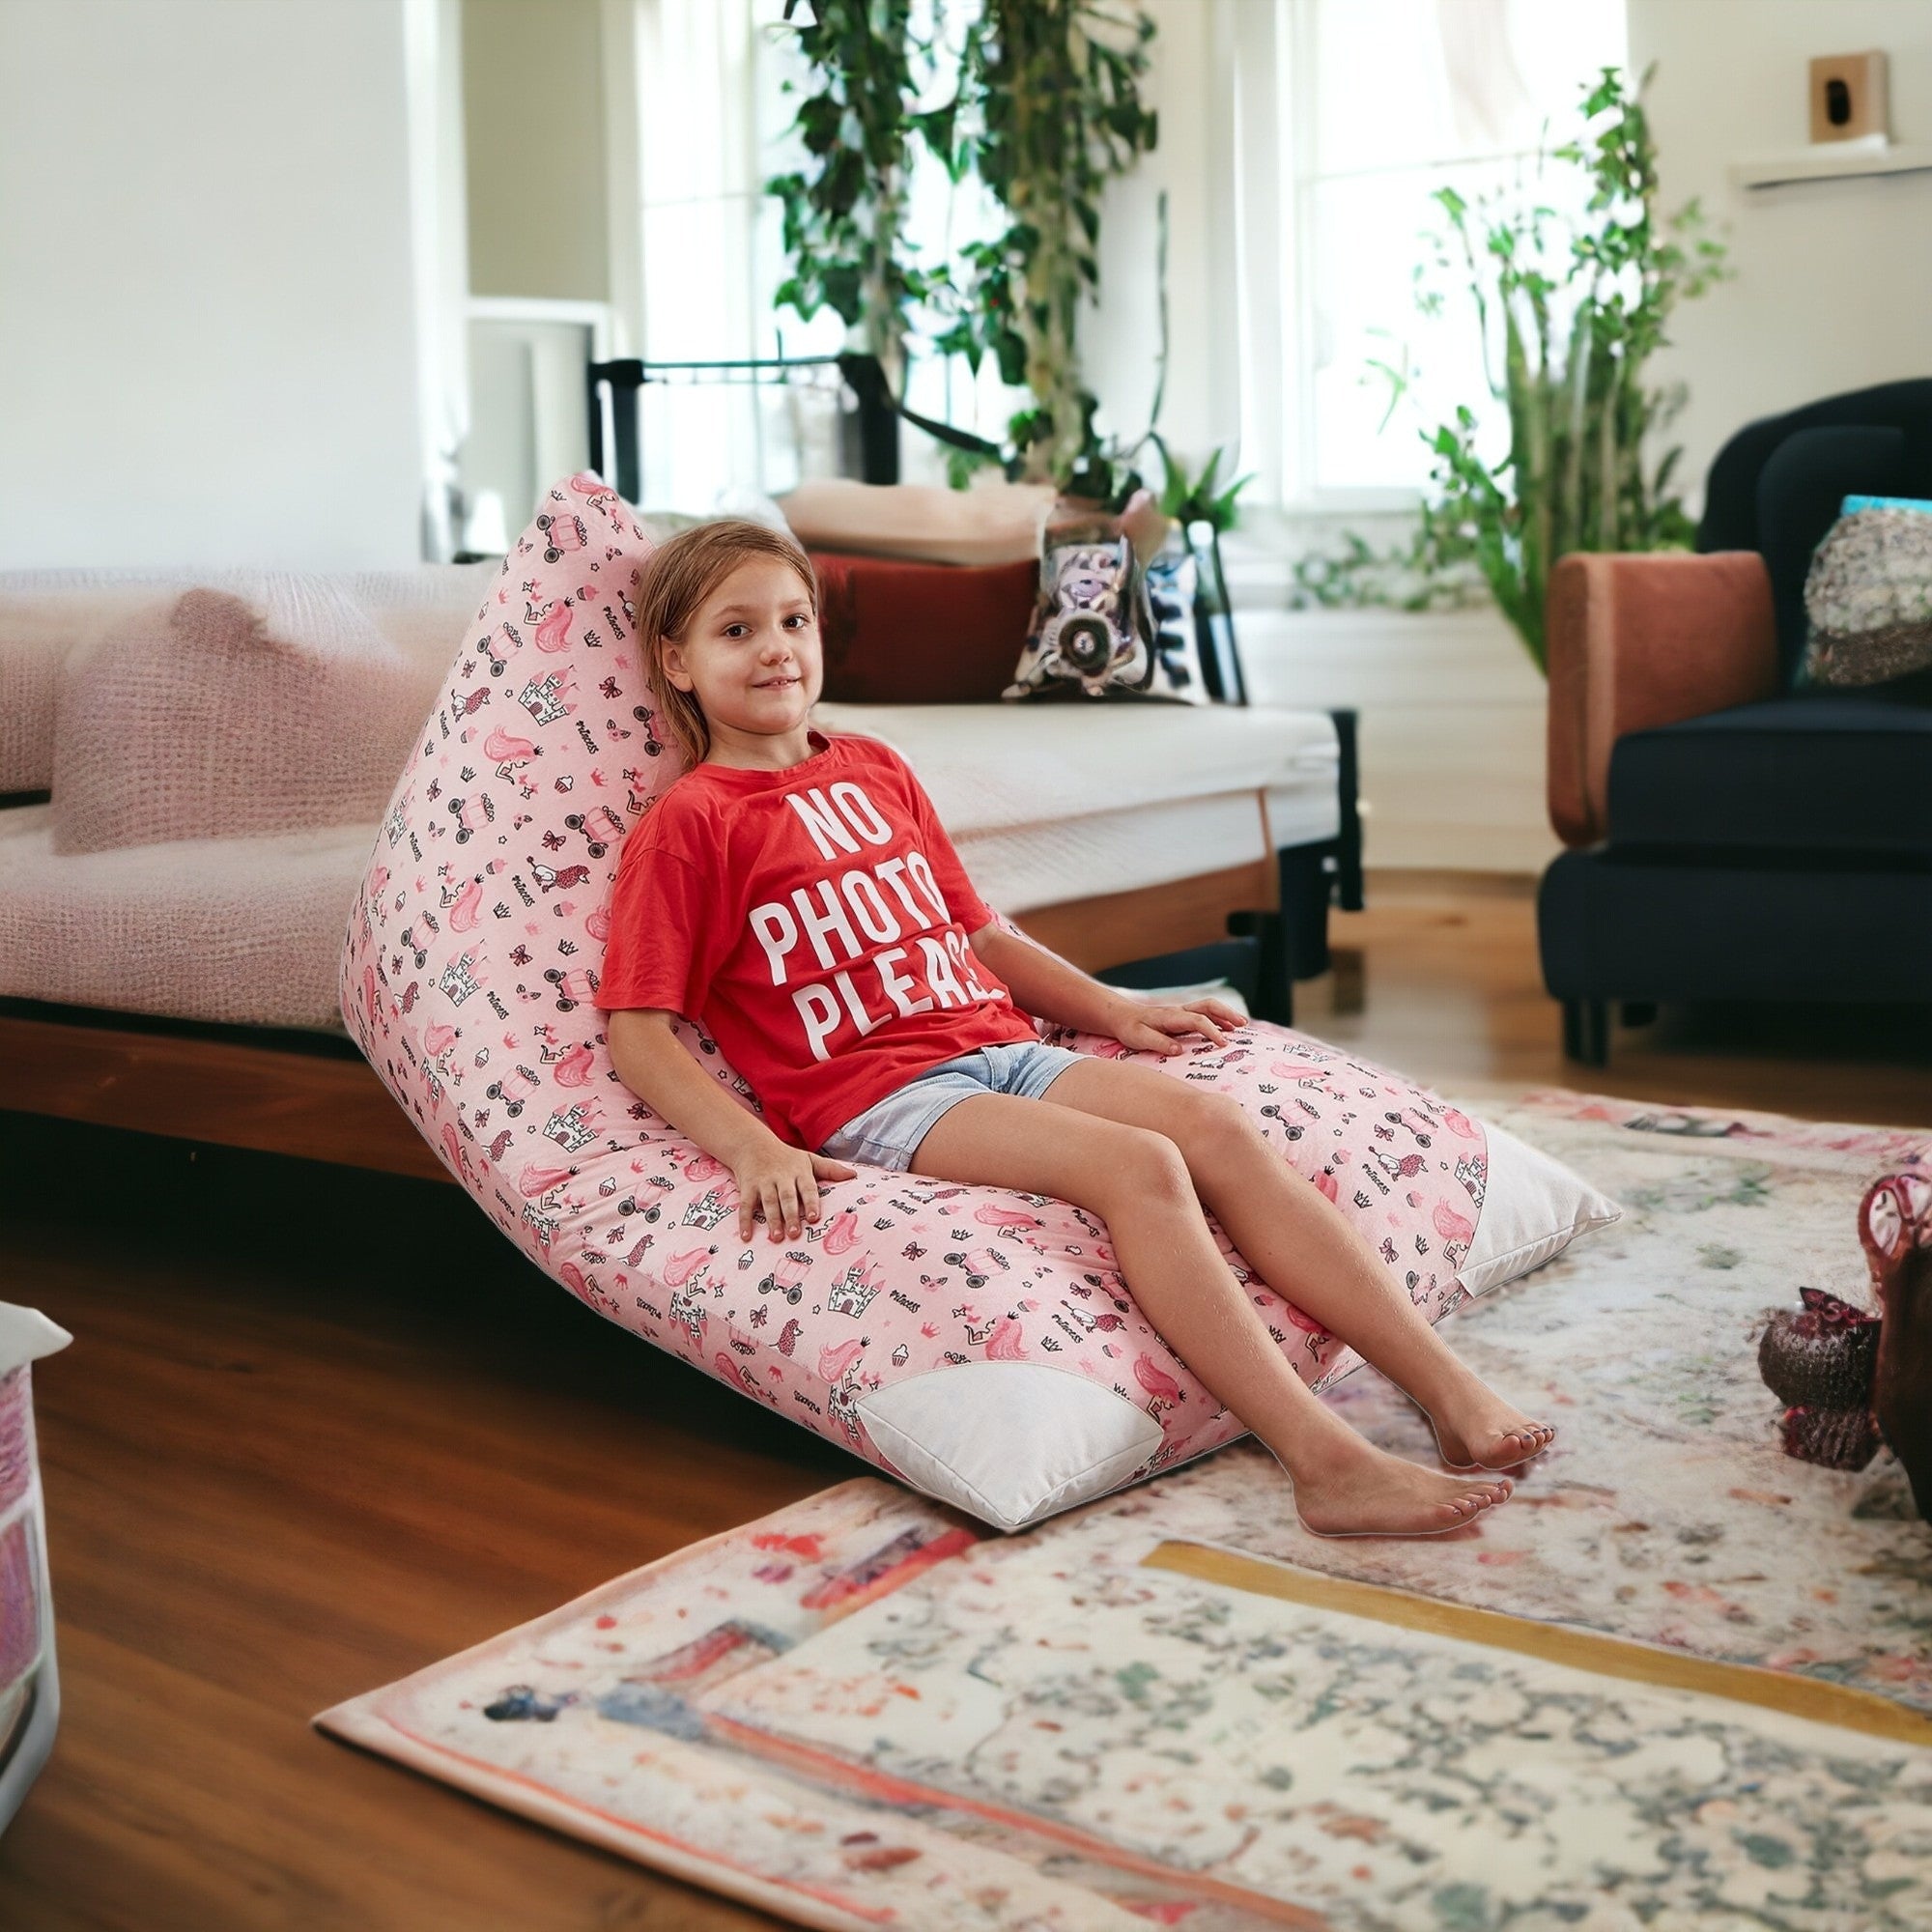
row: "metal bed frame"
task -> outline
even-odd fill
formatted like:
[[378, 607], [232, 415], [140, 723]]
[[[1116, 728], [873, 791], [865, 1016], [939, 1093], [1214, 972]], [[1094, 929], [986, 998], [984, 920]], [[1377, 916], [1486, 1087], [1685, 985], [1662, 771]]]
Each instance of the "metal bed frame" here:
[[[878, 358], [853, 352], [833, 355], [709, 360], [655, 360], [638, 357], [589, 362], [585, 372], [590, 468], [611, 482], [625, 501], [639, 503], [641, 488], [640, 392], [643, 386], [707, 379], [721, 386], [771, 386], [782, 384], [791, 371], [834, 368], [856, 400], [856, 411], [845, 412], [841, 440], [845, 472], [869, 483], [895, 484], [900, 476], [898, 412]], [[610, 396], [613, 465], [606, 466], [605, 397]]]

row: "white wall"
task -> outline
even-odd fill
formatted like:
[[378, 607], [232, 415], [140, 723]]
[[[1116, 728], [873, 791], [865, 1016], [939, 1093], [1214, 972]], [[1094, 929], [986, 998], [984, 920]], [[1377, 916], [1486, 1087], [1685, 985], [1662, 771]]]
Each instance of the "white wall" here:
[[1292, 708], [1356, 710], [1366, 864], [1371, 867], [1513, 873], [1539, 872], [1561, 848], [1548, 824], [1546, 803], [1546, 686], [1514, 632], [1492, 606], [1462, 612], [1416, 614], [1375, 610], [1297, 612], [1261, 607], [1236, 610], [1236, 626], [1251, 702]]
[[0, 567], [143, 564], [390, 565], [420, 556], [421, 459], [411, 233], [403, 0], [61, 0], [58, 6], [9, 0], [0, 5]]
[[1725, 225], [1736, 277], [1677, 311], [1671, 347], [1653, 365], [1662, 377], [1687, 383], [1690, 402], [1670, 435], [1686, 447], [1681, 473], [1699, 500], [1707, 466], [1729, 435], [1750, 419], [1869, 384], [1932, 374], [1932, 175], [1820, 182], [1748, 191], [1732, 186], [1725, 172], [1733, 161], [1804, 150], [1808, 143], [1807, 65], [1810, 57], [1877, 48], [1889, 54], [1892, 135], [1900, 143], [1932, 144], [1932, 0], [1629, 0], [1632, 67], [1659, 62], [1649, 104], [1659, 148], [1662, 207], [1672, 211], [1693, 194]]

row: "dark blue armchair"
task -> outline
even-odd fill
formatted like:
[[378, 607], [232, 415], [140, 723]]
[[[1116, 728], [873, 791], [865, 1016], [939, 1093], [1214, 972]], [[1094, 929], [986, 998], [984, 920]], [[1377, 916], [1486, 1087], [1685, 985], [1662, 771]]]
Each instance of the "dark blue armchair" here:
[[1538, 931], [1546, 986], [1563, 1004], [1565, 1052], [1593, 1065], [1605, 1062], [1613, 1008], [1637, 1020], [1662, 1002], [1731, 1000], [1900, 1002], [1932, 1000], [1932, 673], [1859, 690], [1793, 689], [1806, 636], [1803, 590], [1810, 557], [1849, 492], [1932, 499], [1932, 381], [1910, 381], [1835, 397], [1740, 430], [1713, 463], [1696, 554], [1568, 555], [1552, 571], [1548, 611], [1550, 818], [1568, 847], [1541, 881]]

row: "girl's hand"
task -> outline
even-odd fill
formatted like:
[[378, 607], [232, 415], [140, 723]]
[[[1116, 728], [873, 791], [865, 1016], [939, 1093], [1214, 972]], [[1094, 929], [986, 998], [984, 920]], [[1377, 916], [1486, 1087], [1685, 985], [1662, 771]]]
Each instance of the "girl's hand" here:
[[752, 1241], [753, 1218], [762, 1218], [769, 1224], [771, 1240], [799, 1239], [804, 1222], [818, 1222], [821, 1209], [816, 1180], [857, 1179], [857, 1167], [781, 1142], [774, 1136], [745, 1156], [732, 1170], [739, 1197], [740, 1239]]
[[1227, 1043], [1220, 1028], [1245, 1026], [1248, 1017], [1223, 1001], [1208, 997], [1177, 1005], [1123, 999], [1116, 1011], [1113, 1033], [1123, 1046], [1172, 1055], [1185, 1050], [1174, 1035], [1200, 1033], [1217, 1046]]

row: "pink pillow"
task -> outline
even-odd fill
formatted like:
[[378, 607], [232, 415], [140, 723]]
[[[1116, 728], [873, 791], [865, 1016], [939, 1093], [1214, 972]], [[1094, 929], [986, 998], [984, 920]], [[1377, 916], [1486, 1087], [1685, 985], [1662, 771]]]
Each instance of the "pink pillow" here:
[[64, 658], [56, 681], [51, 820], [53, 850], [65, 855], [180, 840], [251, 837], [376, 820], [411, 743], [412, 722], [432, 686], [342, 589], [318, 578], [266, 577], [248, 592], [201, 587], [147, 599]]
[[[1013, 1529], [1216, 1447], [1243, 1433], [1141, 1316], [1090, 1216], [1055, 1198], [862, 1167], [857, 1179], [822, 1185], [825, 1218], [791, 1244], [738, 1239], [731, 1173], [649, 1110], [618, 1081], [592, 999], [621, 840], [682, 764], [655, 722], [632, 630], [636, 581], [651, 540], [601, 480], [582, 474], [552, 489], [468, 634], [395, 794], [351, 922], [340, 987], [343, 1016], [372, 1064], [456, 1177], [523, 1251], [591, 1308], [771, 1408], [995, 1526]], [[1563, 1170], [1392, 1074], [1280, 1027], [1250, 1021], [1225, 1048], [1134, 1058], [1239, 1099], [1281, 1151], [1364, 1230], [1428, 1319], [1541, 1260], [1613, 1208]], [[1355, 1366], [1358, 1358], [1254, 1278], [1250, 1290], [1299, 1375], [1321, 1387]], [[754, 1095], [699, 1027], [680, 1018], [674, 1030], [696, 1061], [750, 1111]], [[1119, 1041], [1047, 1030], [1075, 1050], [1120, 1056]]]
[[133, 610], [161, 596], [166, 582], [128, 582], [124, 573], [0, 573], [0, 794], [47, 789], [51, 782], [56, 691], [62, 662], [71, 649]]

